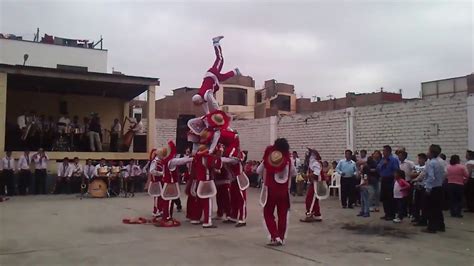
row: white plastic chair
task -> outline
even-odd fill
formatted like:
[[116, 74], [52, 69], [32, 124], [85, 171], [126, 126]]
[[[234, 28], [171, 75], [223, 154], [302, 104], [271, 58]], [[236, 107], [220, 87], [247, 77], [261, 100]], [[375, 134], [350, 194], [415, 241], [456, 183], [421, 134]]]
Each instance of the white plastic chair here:
[[331, 183], [329, 187], [330, 191], [333, 189], [336, 189], [339, 197], [339, 200], [341, 200], [341, 177], [339, 173], [336, 172], [332, 174], [331, 179]]

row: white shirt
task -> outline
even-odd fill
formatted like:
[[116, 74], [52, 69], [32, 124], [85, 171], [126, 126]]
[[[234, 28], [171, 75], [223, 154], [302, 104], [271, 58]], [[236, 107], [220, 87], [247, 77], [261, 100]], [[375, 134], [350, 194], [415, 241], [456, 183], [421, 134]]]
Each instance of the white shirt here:
[[31, 155], [25, 156], [24, 154], [19, 158], [18, 163], [18, 169], [21, 170], [30, 170], [30, 165], [32, 161], [31, 158], [32, 157]]
[[292, 156], [291, 161], [292, 165], [294, 166], [296, 170], [299, 170], [301, 165], [301, 159], [299, 158], [295, 158], [295, 160]]
[[15, 166], [15, 162], [14, 158], [10, 157], [4, 157], [2, 160], [3, 170], [16, 170]]
[[[466, 166], [468, 167], [469, 170], [469, 167], [474, 167], [474, 160], [470, 160], [466, 162]], [[470, 178], [474, 178], [474, 170], [472, 170]]]
[[124, 167], [125, 171], [126, 170], [124, 174], [124, 177], [134, 176], [138, 176], [141, 175], [142, 171], [142, 170], [139, 165], [135, 165], [131, 166], [130, 164]]
[[58, 169], [57, 176], [60, 177], [71, 177], [72, 173], [72, 167], [68, 162], [66, 165], [62, 162], [58, 164]]
[[112, 133], [120, 133], [122, 130], [121, 124], [119, 123], [118, 123], [112, 126]]
[[86, 178], [91, 179], [93, 178], [96, 170], [95, 166], [91, 165], [85, 165], [84, 168], [84, 176], [85, 174]]
[[394, 183], [394, 187], [393, 192], [394, 198], [401, 199], [399, 198], [403, 198], [403, 194], [401, 190], [401, 188], [398, 182], [396, 180]]
[[[108, 170], [110, 168], [106, 165], [100, 165], [100, 163], [96, 165], [95, 168], [94, 172], [94, 176], [96, 177], [100, 176], [98, 174], [98, 169], [102, 167], [107, 167]], [[108, 176], [111, 174], [108, 172], [107, 175]]]
[[67, 126], [71, 125], [70, 124], [70, 119], [63, 116], [61, 117], [60, 117], [58, 121], [59, 123], [63, 123]]
[[45, 157], [39, 157], [42, 155], [38, 154], [35, 157], [34, 155], [35, 169], [47, 169], [47, 163], [49, 158], [48, 157], [45, 153], [44, 156]]
[[406, 181], [410, 181], [411, 179], [411, 174], [412, 176], [414, 169], [415, 171], [415, 165], [412, 161], [405, 159], [404, 162], [400, 162], [400, 166], [399, 164], [400, 170], [401, 170], [405, 172], [405, 179]]
[[132, 130], [134, 131], [136, 135], [143, 135], [144, 133], [144, 127], [142, 121], [139, 122], [134, 126]]
[[77, 163], [73, 163], [71, 164], [72, 168], [72, 175], [77, 176], [82, 175], [83, 173], [83, 167], [80, 163], [76, 164]]
[[321, 174], [321, 164], [316, 159], [314, 156], [311, 156], [309, 160], [309, 169], [312, 170], [313, 174], [319, 177]]
[[22, 129], [26, 127], [26, 116], [24, 115], [22, 115], [18, 117], [17, 120], [17, 125], [18, 125], [20, 129]]

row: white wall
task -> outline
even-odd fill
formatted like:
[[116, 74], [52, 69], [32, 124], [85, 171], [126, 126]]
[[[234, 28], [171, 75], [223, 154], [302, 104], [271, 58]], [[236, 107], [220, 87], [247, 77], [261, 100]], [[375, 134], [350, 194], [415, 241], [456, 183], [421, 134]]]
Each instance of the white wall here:
[[77, 66], [88, 67], [88, 71], [93, 72], [107, 72], [107, 50], [100, 50], [84, 48], [63, 46], [50, 44], [46, 44], [33, 42], [4, 39], [0, 39], [0, 63], [15, 65], [19, 64], [23, 64], [24, 53], [29, 55], [26, 65], [32, 66], [56, 68], [57, 64]]
[[[315, 148], [320, 152], [323, 159], [329, 161], [343, 158], [345, 149], [352, 146], [357, 150], [365, 149], [372, 153], [375, 149], [381, 150], [384, 145], [390, 145], [394, 148], [404, 146], [409, 154], [410, 159], [416, 160], [416, 154], [427, 151], [430, 144], [439, 144], [447, 157], [457, 153], [463, 158], [469, 142], [470, 147], [474, 150], [474, 94], [466, 100], [466, 95], [458, 95], [454, 96], [444, 95], [444, 96], [405, 102], [353, 108], [349, 109], [288, 116], [278, 118], [274, 117], [251, 120], [240, 120], [231, 122], [231, 127], [239, 132], [241, 143], [241, 149], [249, 151], [249, 160], [261, 160], [264, 151], [266, 146], [272, 144], [276, 137], [283, 137], [288, 139], [291, 149], [297, 151], [301, 158], [308, 147]], [[157, 119], [157, 137], [156, 144], [160, 146], [170, 139], [175, 139], [176, 131], [176, 120]], [[349, 112], [353, 113], [352, 117], [348, 116]]]
[[474, 150], [474, 93], [468, 96], [467, 101], [467, 110], [468, 128], [468, 149], [473, 150]]

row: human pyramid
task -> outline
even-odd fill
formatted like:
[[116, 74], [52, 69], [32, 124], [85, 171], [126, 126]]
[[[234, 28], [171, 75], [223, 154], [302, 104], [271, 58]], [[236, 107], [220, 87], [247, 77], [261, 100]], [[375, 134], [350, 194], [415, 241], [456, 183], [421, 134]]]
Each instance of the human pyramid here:
[[[148, 192], [154, 199], [153, 220], [149, 221], [143, 218], [133, 219], [124, 219], [124, 223], [151, 223], [160, 227], [174, 227], [182, 225], [179, 221], [173, 218], [174, 201], [180, 199], [179, 175], [178, 166], [187, 165], [188, 170], [185, 175], [187, 183], [185, 191], [187, 196], [186, 217], [191, 224], [202, 224], [202, 228], [216, 228], [212, 221], [213, 205], [213, 198], [216, 197], [217, 207], [217, 219], [224, 219], [223, 223], [233, 223], [237, 227], [246, 226], [247, 209], [246, 190], [249, 186], [249, 180], [243, 171], [243, 164], [245, 157], [240, 148], [239, 134], [230, 127], [231, 117], [220, 109], [215, 97], [220, 82], [241, 74], [238, 68], [222, 74], [223, 59], [220, 41], [224, 36], [219, 36], [212, 39], [216, 57], [214, 64], [206, 73], [198, 93], [192, 97], [193, 104], [202, 106], [204, 113], [202, 117], [191, 119], [188, 123], [189, 131], [187, 140], [194, 144], [191, 156], [176, 159], [176, 145], [170, 140], [166, 146], [152, 151], [150, 157]], [[260, 197], [260, 203], [263, 208], [263, 214], [271, 245], [276, 246], [283, 245], [286, 234], [288, 214], [290, 206], [289, 191], [289, 180], [296, 175], [296, 168], [291, 162], [288, 141], [281, 138], [265, 150], [263, 160], [256, 172], [263, 177], [264, 183]], [[306, 201], [307, 213], [302, 222], [322, 221], [316, 187], [311, 186]], [[308, 174], [312, 180], [320, 181], [321, 164], [319, 155], [315, 150], [310, 150]], [[274, 210], [277, 209], [278, 223], [275, 221]]]

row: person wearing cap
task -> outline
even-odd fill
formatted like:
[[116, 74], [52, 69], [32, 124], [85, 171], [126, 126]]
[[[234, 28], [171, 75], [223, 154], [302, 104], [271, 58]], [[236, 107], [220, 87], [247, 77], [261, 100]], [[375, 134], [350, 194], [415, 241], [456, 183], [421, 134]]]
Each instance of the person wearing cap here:
[[[173, 141], [169, 141], [166, 147], [157, 150], [157, 157], [158, 159], [157, 164], [160, 164], [162, 169], [163, 182], [162, 201], [161, 201], [163, 213], [162, 218], [156, 225], [162, 227], [172, 227], [181, 225], [178, 221], [173, 218], [174, 201], [167, 197], [167, 186], [176, 188], [179, 184], [179, 173], [178, 166], [187, 164], [193, 160], [193, 158], [175, 158], [176, 154], [176, 147]], [[178, 188], [173, 196], [179, 198], [179, 190]]]
[[[263, 200], [261, 197], [261, 203], [263, 206], [263, 212], [266, 228], [269, 234], [270, 241], [267, 245], [274, 246], [279, 246], [283, 245], [287, 234], [287, 220], [290, 207], [289, 188], [289, 182], [292, 176], [296, 176], [297, 173], [295, 167], [291, 164], [290, 153], [290, 148], [287, 140], [283, 138], [275, 140], [274, 145], [266, 148], [262, 162], [257, 169], [257, 173], [264, 177], [264, 185], [263, 190], [267, 190], [266, 196]], [[278, 223], [275, 220], [274, 214], [275, 208], [277, 209]]]
[[[305, 202], [306, 204], [306, 216], [304, 219], [300, 219], [301, 222], [321, 222], [322, 220], [320, 209], [319, 200], [316, 196], [316, 193], [314, 188], [314, 184], [311, 184], [308, 189]], [[322, 181], [321, 168], [322, 170], [321, 158], [319, 152], [315, 150], [308, 148], [309, 152], [308, 171], [309, 181], [310, 179], [311, 183], [318, 181]]]
[[219, 110], [219, 106], [217, 101], [215, 98], [215, 94], [219, 89], [219, 84], [224, 81], [234, 76], [241, 74], [238, 68], [223, 74], [221, 72], [223, 65], [224, 60], [222, 53], [222, 49], [220, 45], [220, 40], [224, 38], [223, 36], [217, 36], [212, 39], [216, 58], [212, 67], [207, 71], [205, 75], [201, 86], [197, 94], [192, 97], [192, 100], [195, 105], [200, 105], [203, 107], [205, 114], [207, 114], [215, 110]]

